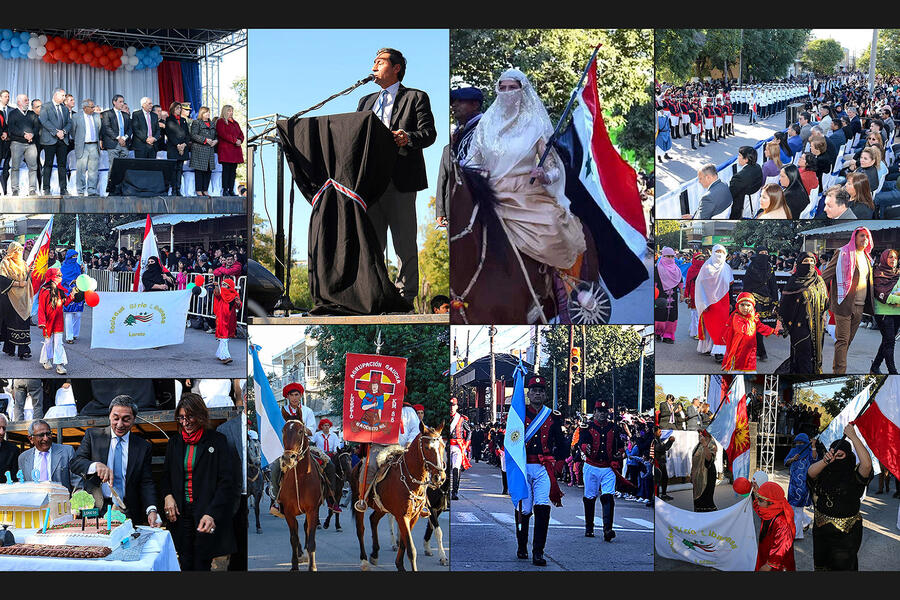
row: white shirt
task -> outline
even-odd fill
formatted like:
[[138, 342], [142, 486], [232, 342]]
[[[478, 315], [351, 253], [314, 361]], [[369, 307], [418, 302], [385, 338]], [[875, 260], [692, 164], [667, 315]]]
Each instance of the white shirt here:
[[319, 430], [314, 433], [312, 437], [312, 441], [315, 446], [327, 453], [332, 453], [341, 448], [343, 444], [337, 435], [331, 430], [326, 437], [323, 431]]
[[398, 444], [404, 447], [408, 446], [419, 434], [420, 421], [415, 409], [410, 406], [403, 406], [401, 414], [402, 430], [398, 439]]
[[[33, 466], [33, 470], [37, 470], [40, 474], [42, 460], [41, 455], [42, 453], [35, 448]], [[47, 451], [47, 468], [48, 480], [52, 480], [52, 454], [51, 456], [52, 445]], [[45, 480], [41, 480], [39, 476], [35, 481], [47, 481]]]
[[[116, 446], [119, 442], [119, 438], [110, 430], [110, 444], [106, 464], [110, 469], [114, 469], [115, 453]], [[125, 472], [121, 474], [124, 479], [127, 472], [128, 456], [128, 447], [130, 435], [130, 430], [122, 438], [123, 447], [122, 458], [122, 465]], [[108, 484], [104, 482], [102, 485], [102, 492], [105, 498], [111, 498], [112, 495]], [[88, 470], [88, 474], [92, 474], [96, 473], [99, 462], [93, 462]]]
[[[310, 431], [316, 432], [317, 428], [317, 423], [313, 410], [305, 405], [301, 404], [300, 419]], [[285, 406], [285, 410], [292, 416], [298, 416], [297, 412], [293, 410], [293, 409], [289, 403]]]
[[384, 89], [388, 93], [384, 96], [383, 109], [381, 111], [382, 101], [382, 92], [380, 92], [376, 98], [372, 108], [376, 115], [381, 114], [381, 120], [386, 127], [390, 128], [391, 117], [394, 104], [399, 88], [400, 83], [399, 81]]
[[99, 133], [96, 124], [93, 119], [93, 113], [89, 115], [82, 112], [85, 125], [85, 142], [97, 142]]

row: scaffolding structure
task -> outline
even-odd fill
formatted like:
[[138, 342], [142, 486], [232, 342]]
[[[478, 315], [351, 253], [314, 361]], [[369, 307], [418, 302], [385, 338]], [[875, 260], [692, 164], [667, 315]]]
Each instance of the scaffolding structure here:
[[760, 450], [758, 468], [768, 474], [772, 474], [774, 470], [776, 438], [776, 424], [777, 416], [779, 375], [765, 375], [762, 412], [759, 425], [758, 442]]

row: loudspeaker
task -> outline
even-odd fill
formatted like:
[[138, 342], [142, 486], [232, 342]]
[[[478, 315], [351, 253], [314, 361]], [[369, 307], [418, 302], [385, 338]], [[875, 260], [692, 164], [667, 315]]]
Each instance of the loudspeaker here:
[[785, 127], [789, 127], [793, 123], [798, 123], [799, 113], [803, 111], [805, 106], [804, 103], [794, 103], [787, 106], [785, 112]]
[[162, 159], [119, 158], [114, 160], [109, 175], [109, 180], [112, 187], [112, 195], [146, 197], [166, 195], [174, 175], [176, 160]]

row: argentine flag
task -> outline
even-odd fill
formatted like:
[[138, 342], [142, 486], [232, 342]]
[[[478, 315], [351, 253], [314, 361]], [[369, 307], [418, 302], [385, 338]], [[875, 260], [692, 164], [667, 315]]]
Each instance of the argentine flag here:
[[260, 437], [261, 457], [261, 467], [264, 468], [283, 454], [282, 430], [285, 424], [280, 408], [276, 401], [259, 359], [258, 352], [261, 347], [250, 343], [249, 348], [252, 359], [253, 368], [252, 373], [255, 393], [257, 420], [257, 429]]
[[526, 479], [525, 425], [524, 424], [526, 411], [524, 385], [525, 369], [520, 359], [514, 373], [514, 390], [507, 419], [504, 441], [505, 461], [509, 494], [514, 505], [529, 497]]
[[79, 218], [76, 213], [75, 234], [74, 250], [78, 253], [77, 258], [77, 263], [81, 266], [84, 262], [82, 254], [82, 248], [80, 232], [80, 227]]

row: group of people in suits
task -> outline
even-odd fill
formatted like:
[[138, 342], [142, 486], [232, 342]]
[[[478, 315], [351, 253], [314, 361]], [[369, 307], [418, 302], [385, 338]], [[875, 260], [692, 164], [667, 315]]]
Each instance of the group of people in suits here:
[[[198, 195], [207, 195], [210, 177], [217, 158], [223, 169], [223, 195], [233, 197], [237, 165], [243, 163], [243, 131], [235, 120], [233, 107], [225, 104], [219, 117], [211, 120], [209, 107], [201, 107], [195, 120], [190, 119], [191, 109], [189, 102], [173, 102], [167, 111], [147, 97], [140, 98], [140, 109], [131, 112], [121, 93], [111, 97], [111, 108], [104, 110], [89, 97], [83, 100], [78, 112], [74, 96], [59, 88], [53, 92], [51, 104], [44, 106], [40, 99], [29, 100], [27, 94], [17, 94], [15, 106], [9, 106], [10, 94], [8, 90], [0, 90], [0, 159], [3, 163], [0, 180], [4, 194], [19, 195], [19, 170], [24, 162], [28, 168], [28, 195], [37, 195], [40, 186], [44, 195], [50, 195], [52, 168], [56, 163], [60, 195], [69, 196], [67, 160], [70, 151], [76, 154], [77, 195], [91, 196], [98, 195], [99, 170], [101, 151], [106, 151], [110, 169], [116, 159], [129, 157], [129, 151], [137, 159], [156, 159], [158, 152], [166, 151], [166, 157], [177, 161], [170, 187], [172, 195], [180, 196], [184, 161], [189, 159], [196, 176]], [[106, 192], [115, 193], [109, 181]]]
[[[78, 447], [54, 443], [51, 426], [43, 419], [32, 420], [27, 431], [31, 447], [20, 454], [14, 444], [4, 440], [8, 419], [0, 412], [0, 469], [14, 473], [21, 471], [25, 481], [52, 481], [63, 485], [71, 492], [81, 488], [92, 494], [104, 514], [108, 505], [118, 506], [118, 498], [124, 504], [126, 516], [136, 525], [165, 526], [171, 531], [182, 570], [210, 570], [213, 558], [232, 554], [239, 549], [234, 522], [239, 519], [241, 464], [240, 415], [220, 426], [218, 431], [211, 427], [207, 405], [199, 394], [189, 392], [182, 395], [174, 411], [179, 431], [168, 440], [162, 479], [158, 490], [152, 471], [152, 445], [133, 430], [138, 417], [138, 405], [129, 395], [117, 395], [109, 404], [109, 426], [87, 429]], [[160, 498], [164, 501], [161, 509], [157, 504]], [[233, 433], [235, 423], [239, 435]]]

